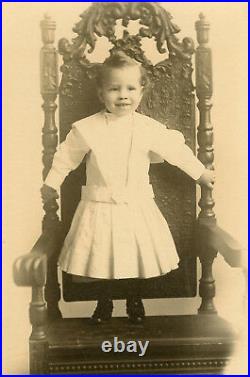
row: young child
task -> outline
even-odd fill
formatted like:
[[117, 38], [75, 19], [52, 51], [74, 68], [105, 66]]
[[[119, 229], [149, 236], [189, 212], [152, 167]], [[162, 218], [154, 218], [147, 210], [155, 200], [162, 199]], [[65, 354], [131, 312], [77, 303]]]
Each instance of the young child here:
[[[87, 181], [82, 190], [82, 198], [78, 206], [59, 258], [59, 267], [70, 274], [99, 279], [143, 279], [159, 276], [177, 268], [179, 260], [174, 242], [167, 223], [154, 201], [154, 194], [149, 183], [148, 169], [152, 158], [164, 159], [170, 163], [177, 166], [199, 183], [212, 188], [214, 177], [213, 172], [206, 169], [185, 144], [183, 135], [178, 131], [166, 129], [162, 124], [146, 116], [139, 114], [136, 110], [141, 100], [146, 80], [143, 68], [135, 61], [120, 51], [107, 59], [103, 64], [98, 85], [98, 94], [105, 107], [102, 111], [75, 123], [66, 138], [55, 154], [52, 167], [41, 190], [44, 201], [58, 197], [57, 192], [65, 177], [80, 164], [84, 156], [88, 153], [86, 165]], [[145, 315], [142, 301], [137, 290], [127, 298], [127, 314], [131, 321], [140, 322]], [[107, 291], [102, 294], [91, 320], [98, 323], [111, 318], [113, 306]]]

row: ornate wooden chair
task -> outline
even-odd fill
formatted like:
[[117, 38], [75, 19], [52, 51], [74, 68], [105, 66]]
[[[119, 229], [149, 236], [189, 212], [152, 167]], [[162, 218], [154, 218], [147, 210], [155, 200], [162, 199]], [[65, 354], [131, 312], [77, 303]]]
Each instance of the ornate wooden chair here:
[[[214, 203], [211, 190], [202, 187], [198, 219], [196, 212], [196, 184], [178, 169], [165, 163], [151, 165], [150, 174], [158, 206], [170, 225], [181, 261], [178, 269], [165, 276], [146, 280], [142, 292], [143, 298], [155, 298], [194, 297], [197, 293], [197, 256], [201, 261], [202, 275], [199, 284], [200, 305], [197, 315], [147, 317], [142, 325], [130, 325], [126, 318], [113, 318], [108, 324], [94, 327], [89, 324], [88, 319], [62, 318], [58, 303], [61, 297], [68, 302], [90, 300], [95, 300], [104, 282], [87, 283], [76, 281], [74, 276], [63, 273], [61, 288], [58, 283], [57, 272], [57, 260], [64, 237], [68, 230], [80, 196], [81, 186], [84, 182], [82, 175], [82, 165], [68, 176], [61, 189], [61, 221], [57, 215], [58, 205], [54, 199], [44, 206], [45, 214], [42, 227], [42, 234], [30, 253], [20, 257], [14, 264], [14, 277], [16, 285], [32, 287], [32, 299], [30, 305], [30, 318], [32, 329], [30, 340], [30, 373], [101, 373], [105, 372], [196, 373], [221, 372], [229, 359], [235, 342], [235, 337], [228, 323], [218, 316], [213, 301], [215, 293], [215, 283], [212, 273], [212, 265], [218, 251], [232, 267], [240, 265], [240, 246], [225, 232], [217, 226], [213, 209]], [[104, 36], [113, 44], [112, 51], [119, 48], [144, 65], [150, 79], [150, 86], [143, 99], [139, 111], [158, 120], [170, 128], [181, 130], [189, 146], [196, 151], [195, 100], [197, 94], [200, 119], [198, 130], [198, 157], [208, 168], [213, 169], [213, 128], [210, 122], [212, 89], [211, 51], [209, 47], [209, 24], [202, 13], [196, 23], [198, 48], [189, 37], [180, 42], [175, 35], [180, 30], [171, 20], [171, 15], [156, 3], [94, 3], [81, 15], [81, 19], [73, 29], [77, 36], [71, 45], [66, 39], [59, 40], [59, 53], [63, 55], [62, 78], [58, 89], [57, 50], [53, 46], [56, 24], [47, 16], [41, 23], [43, 46], [41, 50], [41, 92], [44, 102], [45, 123], [43, 129], [43, 178], [48, 174], [58, 142], [58, 134], [55, 122], [56, 100], [59, 93], [60, 142], [64, 140], [73, 122], [99, 111], [101, 106], [97, 98], [94, 81], [99, 64], [90, 63], [85, 54], [87, 47], [91, 52], [95, 49], [96, 37]], [[111, 339], [115, 336], [123, 340], [150, 340], [150, 345], [145, 356], [141, 358], [129, 353], [103, 353], [100, 347], [103, 340]], [[154, 38], [158, 50], [163, 56], [163, 60], [153, 65], [142, 48], [143, 37]], [[130, 281], [113, 282], [113, 299], [123, 299], [130, 288]], [[140, 20], [141, 27], [136, 35], [130, 35], [126, 29], [131, 20]], [[125, 30], [121, 40], [116, 37], [115, 30], [116, 20], [121, 20]], [[196, 89], [192, 80], [192, 57], [195, 53], [196, 75]]]

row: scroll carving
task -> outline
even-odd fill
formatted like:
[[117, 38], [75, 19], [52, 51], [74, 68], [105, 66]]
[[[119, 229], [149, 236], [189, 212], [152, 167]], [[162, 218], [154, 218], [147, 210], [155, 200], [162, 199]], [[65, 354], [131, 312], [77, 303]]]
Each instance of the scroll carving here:
[[175, 35], [180, 31], [179, 27], [173, 23], [171, 14], [164, 9], [159, 4], [151, 2], [124, 2], [110, 3], [95, 3], [80, 15], [81, 19], [72, 30], [79, 35], [73, 39], [73, 43], [71, 45], [65, 38], [59, 42], [59, 50], [66, 60], [74, 57], [84, 64], [87, 62], [85, 52], [88, 45], [87, 53], [94, 52], [97, 37], [105, 36], [110, 42], [115, 43], [116, 41], [115, 31], [116, 21], [121, 19], [124, 27], [128, 26], [130, 20], [133, 21], [138, 20], [142, 27], [140, 27], [136, 37], [141, 38], [155, 38], [157, 49], [161, 54], [167, 52], [166, 46], [171, 56], [177, 55], [185, 59], [190, 59], [194, 51], [194, 46], [193, 41], [189, 38], [184, 38], [182, 42], [179, 42]]

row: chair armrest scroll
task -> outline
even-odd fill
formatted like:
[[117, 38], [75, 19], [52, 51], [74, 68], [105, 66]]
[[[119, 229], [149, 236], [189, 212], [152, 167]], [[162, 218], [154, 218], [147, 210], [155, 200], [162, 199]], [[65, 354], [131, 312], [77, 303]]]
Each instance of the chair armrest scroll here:
[[197, 241], [199, 249], [203, 248], [212, 250], [217, 251], [221, 254], [226, 262], [232, 267], [242, 267], [242, 258], [243, 248], [238, 241], [233, 238], [230, 234], [225, 231], [216, 224], [198, 223], [197, 228]]
[[46, 282], [47, 270], [47, 260], [57, 251], [60, 246], [60, 239], [56, 235], [52, 235], [51, 232], [44, 232], [40, 237], [33, 247], [30, 253], [21, 256], [16, 259], [13, 266], [13, 276], [15, 284], [19, 286], [40, 287], [44, 286]]

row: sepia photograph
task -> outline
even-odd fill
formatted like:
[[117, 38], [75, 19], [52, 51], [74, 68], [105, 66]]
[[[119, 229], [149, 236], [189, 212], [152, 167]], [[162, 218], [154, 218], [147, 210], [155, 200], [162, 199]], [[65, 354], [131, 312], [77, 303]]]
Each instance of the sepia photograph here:
[[247, 319], [247, 259], [248, 157], [247, 69], [248, 55], [247, 37], [248, 3], [244, 2], [5, 2], [2, 6], [3, 17], [3, 228], [2, 254], [3, 270], [3, 329], [2, 373], [6, 375], [49, 374], [204, 374], [247, 375], [248, 356]]

